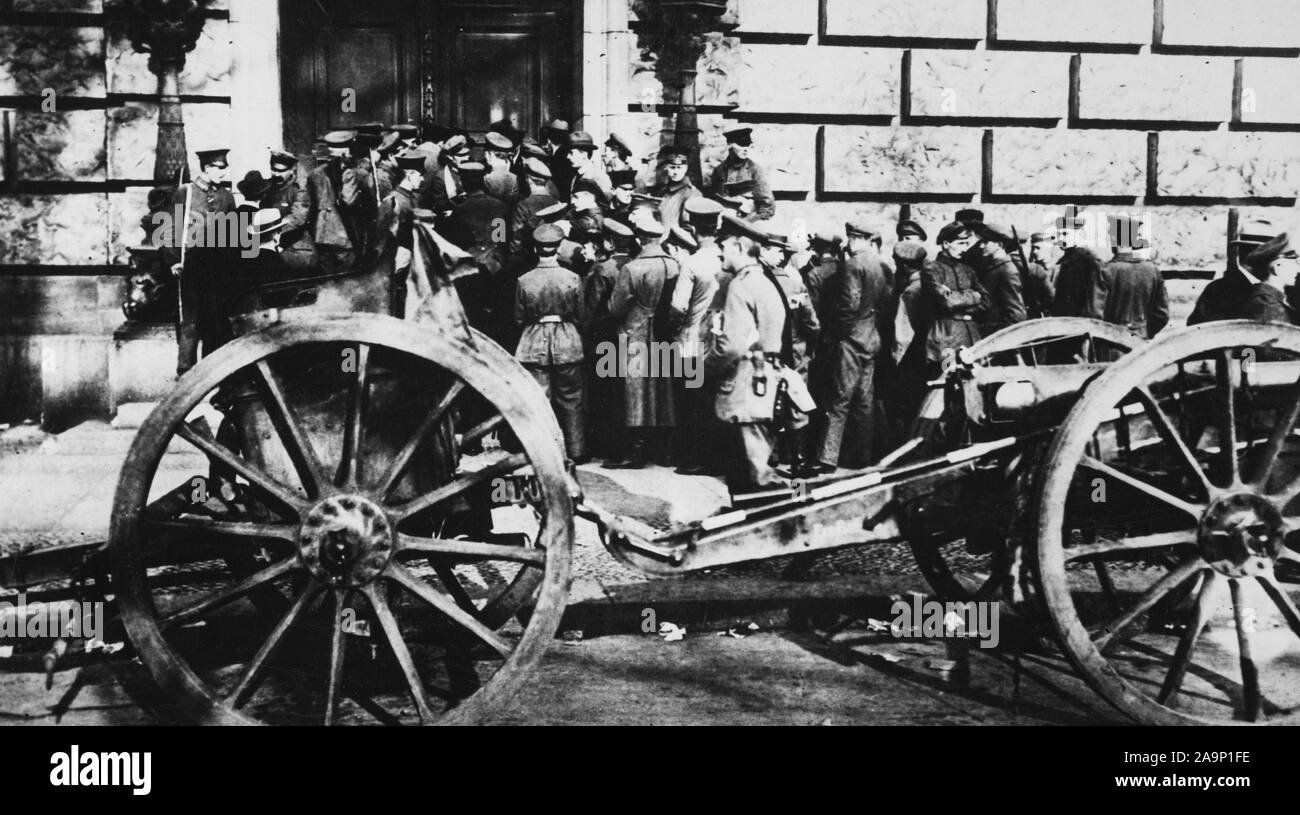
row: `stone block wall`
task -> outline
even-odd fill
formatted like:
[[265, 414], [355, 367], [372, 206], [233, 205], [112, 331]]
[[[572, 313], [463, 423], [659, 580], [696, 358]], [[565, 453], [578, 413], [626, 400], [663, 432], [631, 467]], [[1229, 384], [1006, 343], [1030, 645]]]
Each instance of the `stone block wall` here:
[[[147, 67], [148, 55], [134, 51], [127, 35], [124, 0], [0, 0], [0, 423], [36, 419], [57, 430], [85, 417], [103, 417], [111, 404], [108, 374], [114, 331], [124, 323], [121, 307], [127, 247], [144, 242], [139, 220], [147, 213], [146, 196], [152, 187], [158, 110], [156, 77]], [[281, 142], [279, 118], [248, 116], [248, 109], [266, 109], [265, 89], [272, 86], [278, 100], [278, 77], [241, 75], [239, 54], [245, 43], [275, 55], [278, 14], [269, 0], [209, 0], [204, 30], [180, 77], [188, 147], [214, 139], [232, 139], [232, 166], [251, 167], [261, 158], [252, 153]], [[235, 47], [236, 30], [243, 42]]]
[[[768, 166], [780, 199], [775, 229], [787, 228], [792, 220], [841, 228], [845, 216], [877, 217], [886, 225], [905, 211], [923, 220], [933, 233], [960, 208], [973, 205], [1028, 232], [1054, 220], [1068, 203], [1082, 206], [1101, 225], [1107, 212], [1141, 213], [1151, 221], [1158, 260], [1169, 271], [1210, 275], [1225, 268], [1229, 210], [1265, 215], [1282, 224], [1300, 226], [1295, 207], [1300, 185], [1300, 6], [1293, 0], [1090, 0], [908, 0], [732, 0], [727, 19], [735, 28], [713, 37], [700, 64], [702, 156], [706, 171], [726, 154], [721, 131], [742, 122], [755, 126], [756, 158]], [[629, 128], [646, 156], [671, 139], [671, 118], [634, 110], [642, 98], [630, 91], [627, 116], [609, 126]], [[632, 89], [653, 75], [654, 65], [637, 62], [634, 36]]]

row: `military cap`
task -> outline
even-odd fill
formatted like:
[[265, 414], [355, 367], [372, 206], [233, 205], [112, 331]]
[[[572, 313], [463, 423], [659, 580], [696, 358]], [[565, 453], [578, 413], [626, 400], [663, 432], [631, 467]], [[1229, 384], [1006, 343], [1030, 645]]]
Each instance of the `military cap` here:
[[846, 235], [850, 237], [857, 236], [873, 240], [881, 239], [881, 233], [878, 227], [865, 221], [850, 221], [845, 224], [845, 229]]
[[385, 125], [381, 122], [369, 122], [355, 125], [354, 130], [359, 134], [363, 134], [379, 136], [386, 130]]
[[638, 236], [649, 237], [661, 237], [665, 233], [662, 224], [647, 210], [638, 210], [638, 217], [633, 217], [631, 225], [633, 230]]
[[560, 202], [536, 211], [535, 216], [546, 223], [554, 223], [563, 219], [570, 213], [572, 209], [570, 204], [564, 202]]
[[381, 140], [378, 148], [380, 153], [388, 153], [401, 146], [402, 140], [401, 135], [394, 131], [390, 131], [385, 134]]
[[487, 146], [491, 149], [499, 151], [508, 151], [513, 149], [514, 145], [509, 137], [499, 132], [493, 131], [489, 131], [485, 137]]
[[896, 228], [896, 236], [900, 241], [907, 235], [914, 235], [918, 237], [923, 241], [928, 240], [928, 236], [925, 230], [916, 220], [906, 219], [899, 222]]
[[296, 166], [298, 162], [297, 156], [291, 153], [280, 150], [271, 150], [269, 165], [274, 170], [284, 170], [292, 168]]
[[1040, 232], [1033, 232], [1030, 236], [1030, 242], [1033, 243], [1045, 242], [1051, 239], [1051, 237], [1048, 233], [1039, 231]]
[[540, 158], [534, 157], [530, 157], [524, 161], [524, 167], [526, 174], [536, 179], [549, 180], [552, 176], [551, 170]]
[[1273, 238], [1257, 246], [1244, 258], [1244, 262], [1253, 269], [1262, 269], [1281, 257], [1295, 258], [1297, 253], [1290, 242], [1288, 233], [1283, 232]]
[[749, 222], [728, 212], [723, 212], [720, 217], [719, 236], [723, 238], [734, 236], [744, 237], [759, 243], [771, 243], [773, 237], [762, 231]]
[[962, 223], [973, 222], [983, 222], [984, 218], [984, 212], [977, 209], [961, 209], [955, 215], [954, 220]]
[[605, 141], [605, 146], [613, 149], [624, 159], [632, 155], [633, 152], [626, 142], [616, 133], [611, 133]]
[[228, 148], [214, 148], [195, 151], [198, 159], [200, 166], [205, 166], [211, 164], [224, 162], [228, 163], [228, 153], [230, 152]]
[[452, 136], [444, 142], [443, 153], [450, 156], [463, 154], [469, 152], [469, 143], [467, 137], [457, 134]]
[[555, 118], [548, 124], [546, 128], [548, 131], [568, 134], [571, 129], [569, 122], [561, 119]]
[[544, 159], [549, 158], [549, 155], [533, 138], [529, 137], [524, 139], [521, 145], [521, 154], [526, 157], [532, 157], [540, 159]]
[[480, 162], [474, 161], [469, 161], [459, 165], [459, 170], [462, 175], [485, 175], [488, 169], [486, 165]]
[[965, 223], [955, 221], [948, 224], [941, 229], [937, 238], [937, 242], [941, 244], [949, 242], [960, 238], [964, 234], [972, 234], [971, 227]]
[[998, 224], [979, 221], [970, 222], [971, 230], [981, 238], [987, 241], [992, 241], [1001, 244], [1007, 244], [1015, 241], [1010, 229]]
[[236, 185], [237, 190], [247, 199], [256, 200], [264, 196], [270, 190], [270, 182], [258, 171], [254, 170], [248, 172]]
[[563, 231], [556, 225], [549, 223], [545, 223], [538, 226], [532, 233], [533, 241], [540, 246], [557, 246], [565, 237]]
[[918, 266], [928, 257], [928, 250], [923, 244], [915, 242], [900, 242], [894, 246], [892, 252], [893, 256], [901, 265]]
[[754, 190], [754, 183], [752, 179], [724, 183], [722, 194], [716, 196], [717, 200], [726, 206], [735, 209], [739, 209], [747, 199], [751, 197]]
[[144, 245], [140, 246], [130, 246], [125, 249], [132, 258], [151, 259], [160, 256], [163, 247], [152, 245]]
[[443, 125], [434, 123], [426, 126], [424, 132], [425, 139], [436, 143], [440, 143], [455, 134], [455, 131]]
[[636, 171], [631, 169], [610, 171], [608, 175], [613, 186], [617, 188], [626, 187], [632, 187], [635, 185]]
[[601, 187], [595, 180], [587, 178], [579, 177], [574, 182], [572, 190], [573, 193], [584, 192], [589, 193], [599, 198], [604, 196], [604, 192]]
[[1149, 247], [1149, 243], [1141, 232], [1143, 224], [1141, 219], [1123, 215], [1110, 218], [1109, 229], [1111, 243], [1112, 247], [1122, 247], [1136, 250]]
[[662, 149], [659, 154], [660, 159], [664, 165], [683, 165], [688, 164], [689, 160], [686, 151], [676, 146], [670, 146]]
[[398, 169], [405, 171], [418, 171], [423, 172], [430, 154], [417, 150], [410, 150], [397, 155], [395, 159]]
[[334, 148], [346, 147], [352, 144], [356, 137], [355, 131], [347, 130], [340, 130], [327, 133], [322, 139], [327, 146]]
[[257, 211], [253, 216], [249, 229], [249, 234], [260, 236], [267, 236], [273, 234], [282, 227], [282, 216], [280, 210], [276, 208], [265, 208]]
[[418, 126], [413, 123], [402, 123], [392, 125], [388, 128], [392, 132], [398, 133], [401, 138], [406, 139], [415, 138], [418, 132]]
[[1254, 219], [1241, 225], [1237, 238], [1231, 243], [1238, 246], [1253, 246], [1266, 243], [1278, 236], [1280, 232], [1271, 221], [1264, 219]]
[[699, 244], [695, 237], [680, 226], [676, 225], [669, 227], [666, 242], [671, 243], [693, 252], [699, 248]]
[[752, 127], [737, 127], [724, 131], [723, 135], [728, 144], [735, 144], [741, 146], [752, 146]]
[[605, 232], [616, 238], [628, 238], [633, 237], [634, 233], [630, 227], [620, 221], [610, 218], [606, 218], [603, 222], [603, 227]]
[[715, 217], [719, 215], [723, 212], [723, 207], [717, 202], [711, 199], [700, 196], [692, 198], [686, 201], [683, 207], [684, 211], [689, 215], [695, 215], [711, 217]]

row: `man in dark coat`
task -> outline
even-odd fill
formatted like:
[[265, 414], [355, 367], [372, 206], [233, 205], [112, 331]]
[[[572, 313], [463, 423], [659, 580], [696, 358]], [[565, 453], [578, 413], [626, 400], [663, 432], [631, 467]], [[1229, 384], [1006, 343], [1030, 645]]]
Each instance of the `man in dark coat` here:
[[729, 147], [727, 157], [711, 172], [706, 189], [709, 195], [714, 198], [726, 194], [727, 185], [750, 181], [752, 185], [747, 204], [742, 204], [741, 213], [747, 220], [756, 221], [769, 220], [775, 215], [775, 201], [763, 168], [750, 158], [752, 147], [752, 127], [737, 127], [723, 132]]
[[326, 135], [323, 140], [330, 152], [330, 157], [315, 168], [307, 180], [311, 211], [309, 221], [318, 264], [322, 273], [327, 275], [350, 271], [357, 263], [356, 242], [340, 211], [339, 192], [343, 170], [342, 162], [355, 135], [352, 131], [335, 131]]
[[451, 213], [464, 194], [464, 186], [460, 174], [460, 165], [469, 160], [470, 152], [468, 140], [464, 136], [455, 135], [444, 142], [436, 165], [425, 177], [417, 196], [417, 202], [420, 208], [429, 209], [437, 214], [440, 226]]
[[962, 259], [974, 243], [975, 237], [971, 229], [961, 222], [952, 222], [939, 231], [938, 240], [942, 251], [924, 267], [921, 275], [922, 295], [930, 319], [925, 342], [925, 355], [928, 380], [938, 377], [946, 357], [962, 347], [969, 347], [981, 338], [978, 322], [988, 307], [989, 298], [973, 270]]
[[[1188, 326], [1211, 321], [1247, 318], [1246, 303], [1253, 287], [1260, 282], [1249, 270], [1231, 265], [1221, 276], [1211, 281], [1202, 291], [1187, 322]], [[1238, 257], [1243, 258], [1256, 248], [1277, 237], [1280, 231], [1270, 222], [1262, 219], [1249, 222], [1242, 227], [1237, 237], [1232, 243]]]
[[177, 374], [183, 374], [197, 363], [200, 341], [203, 355], [209, 355], [228, 339], [229, 332], [219, 308], [221, 298], [225, 296], [235, 247], [243, 238], [233, 231], [239, 229], [234, 196], [225, 186], [229, 176], [228, 148], [197, 151], [199, 173], [191, 183], [179, 188], [173, 196], [171, 210], [182, 230], [170, 244], [178, 248], [172, 257], [179, 259], [179, 245], [184, 244], [184, 262], [173, 265], [173, 273], [178, 276], [182, 301], [179, 317]]
[[475, 257], [479, 272], [456, 280], [457, 289], [472, 325], [479, 327], [486, 325], [487, 317], [485, 310], [491, 301], [490, 293], [495, 290], [504, 266], [509, 213], [504, 202], [488, 194], [485, 189], [486, 166], [476, 162], [466, 162], [460, 165], [460, 178], [464, 186], [465, 196], [446, 220], [442, 232], [446, 238]]
[[1102, 260], [1090, 249], [1083, 245], [1081, 231], [1087, 223], [1075, 215], [1057, 220], [1062, 251], [1059, 263], [1053, 309], [1054, 316], [1085, 317], [1100, 320], [1104, 319], [1105, 305], [1109, 290], [1109, 281], [1104, 272]]
[[583, 328], [588, 350], [589, 400], [588, 420], [590, 452], [604, 459], [615, 460], [623, 448], [623, 381], [616, 371], [597, 376], [593, 365], [600, 355], [614, 352], [617, 347], [617, 335], [623, 320], [610, 312], [610, 300], [622, 269], [635, 253], [637, 246], [633, 229], [618, 221], [605, 218], [603, 227], [610, 249], [608, 256], [594, 263], [584, 279], [584, 308], [587, 321]]
[[1300, 270], [1300, 256], [1291, 244], [1287, 233], [1283, 233], [1266, 243], [1259, 245], [1246, 256], [1245, 261], [1250, 273], [1262, 281], [1252, 287], [1246, 299], [1243, 317], [1263, 322], [1277, 322], [1300, 326], [1300, 314], [1291, 303]]
[[272, 175], [269, 189], [262, 198], [261, 207], [278, 209], [281, 214], [281, 225], [279, 234], [280, 254], [285, 263], [292, 268], [308, 271], [316, 267], [316, 252], [310, 226], [311, 200], [308, 192], [297, 180], [297, 156], [283, 151], [273, 150], [270, 157], [270, 168]]
[[978, 240], [976, 246], [967, 256], [989, 298], [989, 305], [980, 319], [981, 336], [988, 336], [999, 330], [1027, 319], [1020, 271], [1006, 250], [1007, 245], [1015, 241], [1007, 229], [985, 222], [972, 225]]
[[661, 151], [662, 169], [665, 181], [650, 192], [654, 196], [660, 198], [659, 211], [660, 222], [665, 232], [672, 226], [683, 226], [683, 208], [686, 201], [702, 195], [688, 177], [688, 156], [682, 149], [670, 147]]
[[1169, 322], [1168, 299], [1160, 270], [1151, 261], [1149, 244], [1145, 236], [1139, 233], [1142, 227], [1140, 220], [1127, 217], [1117, 217], [1112, 220], [1111, 232], [1114, 255], [1102, 274], [1111, 283], [1105, 309], [1105, 321], [1126, 327], [1133, 334], [1144, 339], [1153, 337]]
[[846, 431], [851, 422], [864, 437], [850, 446], [857, 448], [854, 464], [866, 467], [872, 459], [875, 395], [873, 389], [876, 357], [882, 346], [880, 321], [889, 310], [892, 296], [891, 285], [876, 247], [877, 231], [862, 223], [848, 223], [846, 227], [847, 251], [834, 301], [829, 306], [824, 330], [833, 340], [827, 367], [828, 397], [824, 404], [826, 423], [813, 473], [832, 472], [838, 468]]

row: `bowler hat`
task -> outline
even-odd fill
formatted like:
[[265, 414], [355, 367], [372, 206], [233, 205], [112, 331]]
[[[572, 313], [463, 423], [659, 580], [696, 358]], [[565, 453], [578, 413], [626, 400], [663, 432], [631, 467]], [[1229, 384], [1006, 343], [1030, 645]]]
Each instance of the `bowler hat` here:
[[247, 173], [236, 185], [237, 190], [247, 199], [256, 201], [262, 198], [270, 189], [270, 182], [258, 171], [254, 170]]

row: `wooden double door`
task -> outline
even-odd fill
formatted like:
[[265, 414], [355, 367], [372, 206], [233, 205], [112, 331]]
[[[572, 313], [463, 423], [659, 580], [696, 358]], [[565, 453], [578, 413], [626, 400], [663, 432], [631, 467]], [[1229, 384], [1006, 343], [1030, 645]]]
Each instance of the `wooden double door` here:
[[574, 119], [580, 109], [581, 0], [536, 0], [532, 2], [467, 2], [455, 0], [281, 0], [281, 70], [286, 146], [298, 152], [307, 152], [315, 135], [369, 121], [436, 123], [483, 133], [493, 121], [507, 119], [518, 129], [535, 135], [552, 118]]

